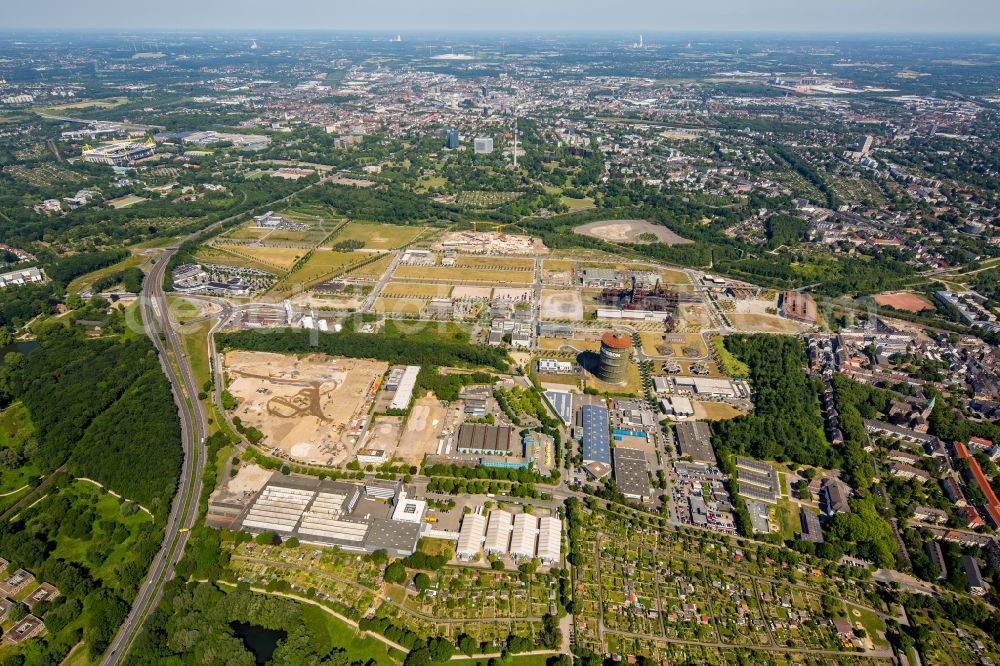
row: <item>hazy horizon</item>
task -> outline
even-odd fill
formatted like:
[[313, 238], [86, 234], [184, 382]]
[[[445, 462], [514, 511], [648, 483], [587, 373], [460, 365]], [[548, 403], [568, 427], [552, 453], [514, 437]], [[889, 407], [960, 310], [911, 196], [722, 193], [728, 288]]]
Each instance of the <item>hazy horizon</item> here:
[[542, 4], [534, 0], [509, 0], [503, 3], [477, 4], [455, 0], [383, 0], [365, 4], [303, 0], [288, 0], [279, 4], [264, 0], [173, 0], [164, 13], [164, 3], [147, 0], [97, 0], [83, 4], [75, 0], [36, 0], [8, 4], [3, 10], [3, 32], [50, 30], [127, 30], [160, 31], [281, 30], [404, 32], [549, 32], [746, 33], [847, 35], [851, 34], [982, 35], [1000, 34], [1000, 3], [975, 0], [848, 0], [820, 5], [799, 0], [705, 0], [695, 3], [672, 0], [629, 0], [610, 2], [591, 0], [550, 0]]

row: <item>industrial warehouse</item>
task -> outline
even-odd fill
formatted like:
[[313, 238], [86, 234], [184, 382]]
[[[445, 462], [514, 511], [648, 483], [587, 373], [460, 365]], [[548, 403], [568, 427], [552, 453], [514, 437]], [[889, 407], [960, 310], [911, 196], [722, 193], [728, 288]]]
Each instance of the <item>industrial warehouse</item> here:
[[488, 518], [478, 513], [464, 515], [455, 555], [462, 561], [476, 560], [483, 551], [487, 556], [502, 557], [508, 556], [519, 562], [536, 558], [546, 565], [552, 566], [560, 563], [562, 523], [560, 519], [552, 516], [537, 517], [529, 513], [512, 514], [504, 510], [497, 509], [490, 512]]
[[[397, 485], [388, 498], [383, 485], [362, 486], [344, 482], [289, 476], [275, 472], [240, 519], [241, 530], [251, 533], [273, 532], [284, 539], [296, 537], [300, 542], [320, 546], [337, 546], [348, 551], [371, 552], [382, 550], [393, 556], [406, 556], [415, 552], [426, 510], [426, 502], [408, 498], [404, 490]], [[390, 499], [390, 504], [379, 500]]]

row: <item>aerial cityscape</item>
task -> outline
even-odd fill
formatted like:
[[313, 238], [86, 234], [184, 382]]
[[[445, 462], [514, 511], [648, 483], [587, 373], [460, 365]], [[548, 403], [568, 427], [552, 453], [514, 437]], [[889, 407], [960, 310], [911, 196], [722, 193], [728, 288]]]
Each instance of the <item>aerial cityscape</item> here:
[[[324, 3], [296, 0], [283, 8], [253, 1], [229, 15], [207, 2], [203, 18], [158, 19], [153, 3], [104, 3], [99, 17], [61, 0], [0, 9], [0, 199], [0, 666], [180, 664], [390, 666], [814, 665], [1000, 665], [1000, 35], [1000, 11], [983, 3], [914, 1], [894, 31], [887, 1], [865, 26], [856, 0], [823, 10], [763, 1], [752, 21], [728, 0], [682, 9], [668, 26], [663, 8], [638, 0], [558, 23], [574, 6], [469, 9], [447, 0], [433, 4], [437, 29], [394, 0], [347, 9], [338, 23]], [[178, 15], [199, 8], [179, 0]]]

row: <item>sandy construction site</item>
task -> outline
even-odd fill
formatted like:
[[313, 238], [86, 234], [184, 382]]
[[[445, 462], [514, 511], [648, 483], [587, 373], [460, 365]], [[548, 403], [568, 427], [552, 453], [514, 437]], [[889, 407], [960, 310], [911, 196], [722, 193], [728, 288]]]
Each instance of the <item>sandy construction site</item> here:
[[439, 242], [434, 245], [433, 249], [438, 251], [447, 250], [454, 250], [474, 254], [497, 255], [527, 255], [546, 254], [548, 250], [540, 239], [523, 235], [494, 232], [461, 231], [446, 233]]
[[573, 290], [556, 290], [542, 289], [542, 297], [541, 310], [542, 318], [548, 320], [564, 320], [581, 321], [584, 316], [584, 310], [582, 297], [579, 291]]
[[302, 357], [262, 352], [230, 351], [224, 357], [225, 371], [229, 380], [228, 390], [240, 402], [235, 414], [247, 425], [257, 427], [264, 435], [263, 446], [278, 449], [291, 459], [314, 464], [340, 465], [352, 455], [356, 437], [362, 425], [379, 380], [388, 368], [387, 363], [362, 359], [348, 359], [317, 354]]
[[460, 413], [460, 408], [447, 409], [431, 394], [417, 399], [412, 407], [396, 451], [396, 458], [412, 465], [419, 465], [426, 454], [437, 453], [440, 439], [446, 428], [450, 431], [451, 427], [456, 421]]
[[667, 227], [655, 224], [645, 220], [608, 220], [588, 223], [574, 229], [574, 233], [595, 237], [609, 242], [630, 243], [658, 242], [670, 245], [691, 244], [690, 240], [683, 238]]

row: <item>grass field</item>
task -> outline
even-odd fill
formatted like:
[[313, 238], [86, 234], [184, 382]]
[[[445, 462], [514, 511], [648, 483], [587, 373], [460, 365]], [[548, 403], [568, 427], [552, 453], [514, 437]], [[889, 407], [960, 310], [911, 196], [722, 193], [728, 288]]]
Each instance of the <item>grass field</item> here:
[[[27, 409], [23, 404], [17, 402], [0, 412], [0, 448], [12, 448], [23, 453], [24, 444], [34, 437], [34, 428]], [[0, 510], [7, 508], [14, 503], [30, 490], [27, 486], [31, 477], [41, 475], [35, 463], [27, 462], [16, 469], [10, 469], [5, 466], [0, 466]]]
[[41, 109], [42, 112], [51, 113], [56, 113], [74, 110], [94, 108], [107, 109], [113, 108], [126, 104], [129, 100], [125, 97], [113, 97], [109, 98], [90, 100], [82, 100], [45, 107]]
[[864, 628], [876, 647], [888, 647], [888, 642], [878, 634], [885, 632], [885, 625], [883, 621], [870, 610], [854, 606], [848, 605], [848, 619], [856, 626], [859, 622]]
[[450, 296], [452, 289], [451, 285], [430, 283], [412, 283], [390, 282], [384, 288], [381, 295], [385, 297], [398, 298], [412, 297], [417, 298], [433, 298], [446, 297]]
[[[114, 524], [124, 524], [128, 529], [128, 536], [113, 546], [110, 553], [92, 569], [92, 574], [106, 585], [113, 588], [118, 588], [118, 568], [131, 558], [132, 547], [140, 534], [152, 528], [153, 519], [143, 511], [138, 511], [128, 516], [124, 516], [118, 499], [108, 494], [102, 494], [100, 488], [86, 481], [76, 481], [59, 491], [62, 495], [67, 495], [75, 502], [88, 502], [95, 508], [96, 517], [94, 522], [96, 531], [97, 525], [103, 521], [109, 521]], [[94, 566], [88, 559], [88, 551], [91, 545], [91, 539], [77, 539], [61, 535], [51, 556], [87, 565]]]
[[376, 312], [414, 316], [420, 314], [427, 305], [425, 301], [418, 299], [406, 299], [388, 298], [378, 297], [373, 304], [373, 310]]
[[663, 282], [667, 284], [690, 284], [691, 282], [688, 274], [680, 270], [666, 269], [661, 268], [659, 271]]
[[323, 647], [340, 648], [346, 651], [346, 656], [349, 662], [367, 662], [372, 659], [378, 666], [397, 666], [402, 660], [404, 656], [374, 638], [361, 638], [356, 629], [317, 607], [303, 603], [302, 608], [302, 622], [311, 629], [311, 633], [323, 642]]
[[471, 268], [482, 269], [499, 268], [526, 271], [532, 271], [534, 268], [534, 260], [529, 258], [511, 257], [500, 257], [478, 256], [463, 255], [456, 258], [455, 266], [463, 268]]
[[144, 262], [147, 258], [140, 255], [133, 254], [117, 263], [109, 266], [73, 279], [69, 284], [67, 288], [67, 293], [78, 293], [90, 288], [94, 283], [104, 278], [129, 268], [138, 266]]
[[181, 328], [181, 336], [184, 349], [191, 364], [196, 384], [200, 387], [212, 378], [209, 364], [207, 336], [211, 326], [211, 322], [202, 322], [197, 324], [189, 324]]
[[556, 351], [563, 345], [569, 345], [580, 351], [599, 351], [600, 347], [600, 342], [596, 340], [568, 339], [545, 337], [540, 337], [538, 341], [540, 350], [551, 351]]
[[275, 289], [284, 289], [301, 284], [305, 288], [327, 277], [331, 277], [339, 274], [347, 267], [365, 259], [368, 255], [356, 252], [341, 252], [319, 249], [313, 252], [303, 264], [280, 281]]
[[225, 237], [240, 240], [256, 240], [267, 234], [270, 230], [263, 228], [257, 227], [255, 222], [250, 222], [233, 230], [226, 234]]
[[128, 195], [106, 202], [107, 204], [116, 209], [120, 209], [130, 207], [148, 200], [144, 198], [136, 195]]
[[60, 666], [87, 666], [91, 663], [86, 645], [82, 641], [76, 645], [61, 663]]
[[0, 113], [0, 125], [14, 123], [28, 122], [33, 116], [23, 112], [17, 111], [5, 111]]
[[356, 240], [364, 242], [364, 248], [373, 249], [389, 250], [401, 248], [413, 241], [424, 231], [425, 227], [416, 227], [351, 221], [329, 239], [329, 243], [334, 244], [349, 240]]
[[[551, 655], [509, 655], [504, 662], [507, 666], [545, 666]], [[491, 660], [487, 659], [459, 658], [448, 662], [450, 666], [488, 666]]]
[[567, 206], [571, 212], [573, 212], [594, 207], [594, 200], [589, 197], [579, 199], [563, 196], [560, 198], [560, 202]]
[[695, 405], [695, 416], [707, 420], [725, 420], [739, 416], [743, 413], [726, 403], [706, 402], [697, 402]]
[[412, 278], [434, 280], [445, 282], [464, 282], [494, 284], [530, 284], [533, 280], [533, 273], [528, 271], [515, 271], [479, 269], [435, 266], [431, 267], [423, 266], [399, 266], [394, 273], [393, 278]]
[[346, 275], [352, 278], [377, 280], [388, 268], [392, 261], [392, 254], [386, 254], [374, 261], [356, 269], [348, 271]]
[[220, 243], [214, 246], [220, 250], [271, 268], [284, 271], [290, 270], [295, 264], [300, 259], [306, 254], [306, 250], [298, 248], [262, 247], [250, 247]]
[[253, 268], [266, 271], [273, 273], [283, 271], [278, 271], [273, 267], [250, 259], [245, 257], [235, 255], [210, 246], [201, 246], [197, 251], [195, 255], [195, 260], [200, 263], [207, 264], [216, 264], [224, 266], [243, 267]]
[[576, 263], [572, 260], [554, 259], [543, 259], [543, 268], [544, 270], [556, 272], [569, 271], [573, 269]]
[[780, 528], [780, 533], [784, 540], [794, 540], [797, 533], [801, 531], [801, 520], [797, 508], [787, 499], [779, 499], [775, 511]]
[[745, 378], [749, 377], [749, 368], [747, 364], [741, 361], [734, 356], [725, 348], [722, 336], [712, 336], [711, 341], [712, 349], [716, 356], [721, 366], [722, 371], [731, 377], [740, 378]]
[[397, 321], [389, 319], [384, 323], [383, 332], [387, 335], [394, 336], [403, 335], [413, 340], [426, 340], [430, 341], [453, 340], [463, 342], [468, 342], [470, 337], [468, 325], [447, 321]]

